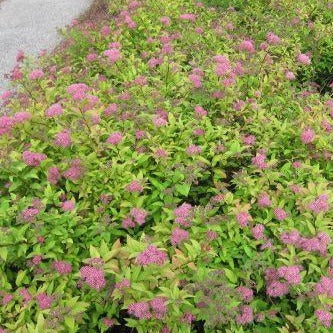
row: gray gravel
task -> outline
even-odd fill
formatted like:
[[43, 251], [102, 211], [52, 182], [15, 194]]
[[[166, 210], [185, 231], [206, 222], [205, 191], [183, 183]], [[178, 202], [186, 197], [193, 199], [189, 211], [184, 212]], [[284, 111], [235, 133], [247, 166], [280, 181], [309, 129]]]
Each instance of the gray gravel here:
[[71, 23], [72, 19], [79, 16], [83, 12], [88, 9], [93, 0], [4, 0], [3, 2], [0, 0], [0, 92], [8, 88], [8, 81], [4, 79], [4, 74], [9, 73], [15, 64], [17, 51], [21, 49], [27, 54], [32, 55], [36, 55], [43, 49], [51, 50], [56, 46], [60, 39], [57, 30]]

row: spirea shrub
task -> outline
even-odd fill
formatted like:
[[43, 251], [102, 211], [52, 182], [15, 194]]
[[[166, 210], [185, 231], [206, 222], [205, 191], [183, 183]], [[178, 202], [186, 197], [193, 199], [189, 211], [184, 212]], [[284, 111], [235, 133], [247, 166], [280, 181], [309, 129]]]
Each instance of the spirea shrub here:
[[157, 333], [216, 332], [243, 333], [331, 332], [333, 311], [332, 182], [333, 99], [312, 82], [321, 41], [331, 35], [327, 18], [333, 6], [324, 1], [246, 1], [236, 8], [223, 9], [211, 8], [199, 2], [184, 0], [152, 1], [114, 0], [109, 3], [110, 19], [102, 23], [74, 21], [57, 51], [51, 55], [43, 54], [34, 62], [20, 51], [11, 78], [16, 88], [1, 95], [0, 149], [0, 332], [119, 332], [126, 326], [131, 331]]

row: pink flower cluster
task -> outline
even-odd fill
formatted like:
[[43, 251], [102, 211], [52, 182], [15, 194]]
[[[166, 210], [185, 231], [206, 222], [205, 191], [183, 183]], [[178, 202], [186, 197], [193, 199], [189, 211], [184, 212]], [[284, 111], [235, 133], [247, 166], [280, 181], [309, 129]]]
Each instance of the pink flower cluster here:
[[312, 211], [317, 214], [321, 213], [319, 212], [324, 212], [328, 211], [329, 208], [328, 195], [324, 194], [317, 197], [314, 201], [310, 203], [309, 208]]
[[274, 208], [274, 213], [275, 217], [277, 220], [282, 221], [288, 217], [288, 214], [286, 213], [284, 209], [280, 208], [276, 208], [275, 210]]
[[51, 184], [55, 185], [59, 180], [61, 177], [61, 175], [58, 168], [54, 166], [52, 167], [50, 167], [48, 171], [48, 180]]
[[147, 211], [141, 208], [132, 208], [129, 215], [122, 221], [122, 227], [127, 229], [128, 228], [134, 228], [136, 224], [140, 226], [143, 225], [148, 214]]
[[199, 118], [203, 117], [207, 116], [208, 112], [202, 107], [198, 105], [196, 105], [194, 109], [195, 110], [195, 114], [199, 117], [201, 117]]
[[39, 210], [36, 208], [26, 208], [26, 209], [22, 211], [21, 215], [23, 220], [27, 222], [33, 222], [38, 214], [39, 214]]
[[36, 80], [41, 78], [45, 75], [44, 74], [43, 70], [39, 69], [38, 69], [31, 71], [29, 74], [29, 79], [32, 80]]
[[152, 264], [155, 264], [160, 266], [164, 264], [167, 260], [168, 257], [166, 253], [160, 250], [155, 246], [153, 245], [149, 245], [146, 249], [138, 255], [137, 260], [138, 264], [145, 266]]
[[281, 38], [272, 32], [268, 32], [266, 36], [267, 42], [272, 45], [274, 45], [279, 44], [281, 40], [279, 39]]
[[253, 290], [244, 286], [239, 286], [236, 290], [240, 295], [243, 301], [248, 302], [250, 302], [253, 298]]
[[268, 167], [268, 166], [265, 160], [266, 160], [266, 155], [262, 153], [257, 153], [255, 157], [252, 158], [252, 162], [253, 166], [257, 167], [259, 169], [264, 169]]
[[39, 166], [41, 162], [47, 158], [47, 157], [45, 154], [33, 152], [27, 150], [22, 153], [22, 158], [26, 165], [35, 167]]
[[162, 297], [157, 297], [148, 302], [139, 302], [130, 304], [128, 308], [128, 313], [140, 319], [162, 319], [166, 316], [167, 310], [166, 299]]
[[90, 287], [94, 289], [99, 290], [105, 287], [106, 283], [105, 277], [104, 276], [104, 272], [102, 269], [90, 266], [83, 266], [80, 270], [80, 272], [81, 276], [84, 280]]
[[301, 140], [304, 144], [308, 144], [314, 141], [315, 135], [314, 131], [310, 128], [307, 128], [303, 130], [301, 134]]
[[63, 110], [62, 106], [58, 103], [54, 103], [56, 104], [52, 104], [45, 112], [45, 116], [48, 117], [55, 117], [60, 115], [63, 114]]
[[111, 134], [108, 138], [106, 142], [112, 145], [116, 145], [120, 143], [123, 139], [123, 135], [119, 132], [115, 132]]
[[331, 327], [331, 323], [332, 319], [333, 318], [331, 313], [325, 310], [321, 310], [319, 309], [315, 311], [315, 315], [321, 323], [323, 326], [327, 327]]
[[249, 40], [244, 40], [244, 42], [243, 40], [239, 46], [239, 50], [248, 52], [249, 53], [254, 53], [255, 51], [255, 47], [253, 41]]
[[249, 221], [251, 220], [251, 215], [246, 211], [245, 211], [238, 213], [236, 216], [236, 218], [238, 222], [241, 227], [245, 227], [247, 226]]
[[175, 246], [181, 243], [189, 238], [189, 232], [180, 228], [176, 227], [172, 232], [171, 237], [171, 243], [174, 247]]
[[270, 207], [272, 205], [269, 195], [266, 193], [261, 193], [258, 198], [258, 206], [261, 208]]
[[289, 244], [293, 245], [297, 248], [307, 251], [312, 252], [318, 252], [322, 255], [325, 255], [327, 252], [327, 248], [331, 241], [330, 236], [323, 232], [318, 233], [315, 237], [311, 238], [301, 237], [298, 231], [295, 230], [290, 232], [286, 232], [281, 235], [281, 241], [285, 244]]
[[82, 163], [80, 159], [73, 159], [70, 164], [70, 168], [66, 170], [63, 174], [64, 177], [73, 181], [77, 181], [82, 176], [83, 172], [83, 168]]
[[72, 265], [66, 261], [55, 261], [53, 264], [54, 269], [60, 274], [67, 274], [71, 273], [72, 269]]
[[64, 130], [60, 132], [56, 135], [56, 136], [54, 140], [54, 144], [61, 147], [65, 148], [71, 146], [72, 143], [70, 134], [69, 130]]
[[54, 302], [54, 297], [50, 296], [48, 296], [45, 292], [41, 293], [36, 296], [36, 300], [39, 306], [42, 310], [47, 309], [51, 307], [53, 300]]
[[131, 280], [129, 280], [125, 278], [126, 279], [124, 279], [119, 282], [115, 284], [115, 288], [120, 289], [125, 288], [129, 288], [131, 284], [130, 281]]
[[174, 210], [175, 218], [175, 223], [177, 223], [182, 225], [185, 227], [189, 227], [191, 223], [192, 215], [193, 211], [193, 207], [190, 204], [184, 203], [183, 204]]
[[121, 59], [122, 57], [120, 50], [117, 48], [112, 48], [107, 50], [102, 54], [107, 57], [109, 62], [112, 64]]
[[186, 153], [191, 156], [194, 155], [200, 154], [202, 152], [202, 148], [201, 147], [197, 145], [192, 144], [190, 145], [186, 148]]
[[132, 182], [126, 186], [126, 190], [132, 193], [136, 193], [134, 192], [141, 193], [143, 191], [143, 187], [139, 181], [135, 180], [132, 180], [134, 181], [130, 181]]
[[83, 100], [86, 96], [86, 94], [89, 90], [90, 89], [86, 84], [82, 83], [76, 83], [78, 84], [73, 84], [68, 87], [67, 89], [67, 93], [69, 93], [72, 97], [74, 101], [78, 101]]
[[248, 324], [252, 322], [253, 320], [253, 312], [252, 308], [248, 305], [242, 305], [240, 308], [240, 313], [236, 318], [236, 320], [237, 324], [242, 325]]

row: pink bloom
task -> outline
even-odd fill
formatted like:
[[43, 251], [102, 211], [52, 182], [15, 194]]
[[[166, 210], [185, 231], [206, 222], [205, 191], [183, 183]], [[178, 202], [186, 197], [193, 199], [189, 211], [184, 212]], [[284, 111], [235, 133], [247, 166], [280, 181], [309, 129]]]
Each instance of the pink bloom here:
[[237, 292], [241, 295], [243, 301], [248, 302], [250, 302], [253, 298], [253, 293], [252, 289], [248, 288], [244, 286], [240, 286], [237, 288]]
[[105, 287], [106, 283], [106, 281], [104, 277], [104, 271], [101, 269], [95, 267], [87, 266], [83, 266], [80, 270], [80, 272], [81, 276], [90, 287], [94, 289], [99, 290]]
[[312, 142], [313, 142], [315, 135], [314, 131], [310, 128], [306, 128], [306, 130], [305, 128], [301, 134], [301, 140], [304, 144], [308, 144]]
[[73, 181], [77, 181], [81, 176], [83, 172], [83, 168], [81, 160], [77, 159], [75, 159], [71, 161], [70, 168], [66, 170], [63, 174], [64, 177]]
[[55, 261], [53, 264], [54, 269], [60, 274], [68, 274], [72, 272], [72, 265], [69, 263], [65, 261]]
[[329, 207], [328, 199], [328, 195], [326, 195], [324, 194], [317, 197], [314, 201], [310, 203], [309, 207], [314, 213], [319, 214], [320, 212], [324, 212], [328, 211]]
[[265, 227], [261, 224], [257, 224], [256, 226], [251, 229], [251, 232], [253, 236], [256, 240], [263, 239], [264, 237], [264, 233]]
[[111, 134], [108, 138], [106, 142], [113, 145], [117, 145], [118, 144], [122, 141], [123, 137], [121, 133], [119, 132], [115, 132]]
[[181, 229], [177, 227], [177, 228], [172, 231], [171, 238], [171, 243], [173, 246], [177, 245], [181, 243], [189, 238], [189, 232], [185, 230]]
[[45, 112], [45, 116], [48, 117], [54, 117], [62, 114], [63, 112], [63, 110], [60, 104], [58, 103], [51, 105]]
[[253, 135], [247, 135], [243, 137], [243, 143], [247, 145], [253, 145], [256, 141], [256, 137]]
[[153, 124], [157, 127], [159, 127], [166, 126], [168, 122], [167, 121], [167, 120], [161, 117], [157, 116], [156, 115], [153, 119]]
[[205, 133], [204, 129], [200, 128], [195, 129], [193, 130], [193, 134], [197, 136], [201, 136], [205, 134]]
[[34, 71], [30, 72], [29, 77], [30, 80], [34, 80], [42, 78], [44, 76], [44, 72], [40, 69], [35, 69], [37, 70], [32, 70]]
[[13, 70], [11, 72], [11, 79], [14, 81], [19, 80], [23, 78], [23, 74], [19, 66], [15, 66]]
[[143, 191], [143, 188], [140, 182], [136, 180], [133, 180], [131, 183], [126, 186], [126, 190], [133, 193], [135, 192], [139, 193]]
[[237, 214], [236, 218], [241, 227], [244, 227], [248, 225], [248, 223], [251, 219], [251, 215], [247, 212], [241, 212]]
[[272, 32], [268, 32], [266, 36], [267, 42], [272, 45], [275, 45], [280, 43], [280, 38]]
[[202, 117], [203, 117], [207, 116], [208, 112], [200, 106], [198, 105], [196, 105], [194, 109], [197, 116]]
[[250, 40], [245, 40], [239, 45], [239, 49], [242, 51], [245, 51], [249, 53], [253, 53], [255, 52], [255, 48], [253, 42]]
[[62, 209], [65, 211], [71, 211], [75, 209], [75, 202], [72, 200], [68, 200], [61, 203], [61, 205]]
[[126, 229], [130, 228], [134, 228], [135, 227], [135, 223], [131, 217], [128, 216], [126, 217], [122, 220], [122, 227]]
[[56, 135], [54, 142], [55, 145], [66, 148], [67, 147], [71, 146], [72, 143], [70, 134], [69, 130], [64, 130], [60, 132]]
[[24, 122], [30, 119], [31, 119], [32, 115], [30, 112], [29, 112], [21, 111], [23, 112], [18, 112], [14, 114], [13, 119], [13, 120], [15, 124]]
[[253, 311], [251, 307], [247, 305], [240, 306], [241, 314], [236, 317], [236, 320], [237, 324], [242, 325], [248, 324], [252, 322], [253, 320]]
[[0, 136], [5, 134], [10, 133], [11, 130], [14, 124], [14, 122], [13, 118], [6, 116], [1, 116], [0, 119]]
[[195, 88], [199, 88], [202, 87], [201, 76], [199, 76], [195, 74], [190, 74], [189, 77], [190, 82], [192, 83]]
[[109, 26], [103, 26], [101, 30], [101, 33], [103, 37], [104, 37], [108, 36], [111, 32], [111, 30]]
[[282, 208], [277, 208], [275, 209], [274, 210], [274, 214], [277, 220], [281, 221], [287, 218], [288, 215], [287, 214]]
[[162, 297], [156, 297], [149, 302], [153, 313], [153, 317], [157, 318], [155, 319], [160, 319], [164, 318], [167, 312], [167, 310], [166, 299]]
[[332, 315], [330, 312], [323, 310], [316, 310], [315, 313], [316, 316], [323, 326], [327, 327], [331, 327]]
[[300, 274], [301, 268], [300, 266], [283, 266], [277, 269], [278, 277], [283, 278], [289, 283], [292, 285], [296, 285], [301, 283], [301, 278]]
[[48, 180], [51, 184], [55, 185], [61, 177], [61, 175], [58, 168], [56, 167], [50, 167], [48, 171]]
[[115, 103], [110, 104], [105, 110], [104, 113], [106, 116], [109, 116], [117, 112], [118, 108], [118, 105]]
[[186, 312], [186, 314], [185, 312], [181, 320], [183, 322], [190, 324], [195, 320], [195, 316], [191, 313], [190, 312]]
[[210, 230], [209, 229], [206, 233], [207, 239], [211, 241], [217, 239], [218, 235], [216, 231]]
[[299, 241], [301, 237], [300, 236], [299, 232], [296, 230], [289, 232], [285, 232], [281, 234], [281, 239], [282, 243], [286, 244], [290, 244], [294, 245], [298, 244]]
[[296, 79], [296, 77], [294, 73], [290, 71], [286, 71], [285, 76], [285, 78], [291, 81], [292, 81]]
[[130, 212], [130, 214], [134, 219], [135, 222], [139, 225], [143, 225], [148, 214], [146, 210], [139, 208], [132, 208]]
[[6, 294], [3, 296], [2, 303], [4, 306], [8, 304], [13, 298], [13, 295], [9, 294]]
[[309, 65], [311, 64], [311, 60], [309, 56], [305, 54], [302, 54], [302, 53], [297, 56], [297, 61], [301, 64], [305, 65]]
[[16, 61], [18, 62], [22, 62], [24, 60], [25, 56], [24, 52], [23, 50], [19, 50], [16, 56]]
[[266, 291], [269, 296], [274, 297], [280, 297], [286, 295], [289, 291], [289, 284], [284, 282], [276, 281], [271, 282], [273, 283], [268, 284], [267, 289]]
[[259, 195], [258, 202], [258, 206], [261, 208], [270, 207], [272, 205], [269, 195], [266, 193], [262, 193]]
[[139, 319], [150, 319], [151, 317], [150, 309], [149, 304], [148, 302], [136, 302], [138, 303], [133, 303], [128, 306], [128, 313], [131, 315], [133, 315]]
[[37, 153], [29, 151], [24, 151], [22, 155], [22, 158], [26, 165], [31, 166], [39, 166], [41, 162], [47, 158], [47, 157], [45, 154]]
[[104, 318], [103, 319], [103, 324], [107, 326], [109, 328], [113, 326], [114, 324], [115, 326], [116, 321], [114, 319], [110, 319], [106, 317]]
[[89, 91], [89, 87], [86, 84], [82, 83], [76, 83], [78, 84], [73, 84], [68, 87], [67, 89], [67, 93], [68, 93], [72, 96], [73, 100], [82, 100], [86, 97], [86, 93]]
[[138, 130], [135, 132], [135, 136], [137, 140], [143, 139], [146, 135], [146, 132], [142, 130]]
[[171, 22], [170, 18], [165, 16], [160, 18], [160, 22], [165, 26], [169, 26]]
[[185, 13], [187, 14], [182, 14], [178, 17], [182, 20], [185, 20], [193, 22], [196, 20], [196, 15], [191, 13]]
[[268, 167], [267, 163], [265, 162], [266, 158], [266, 156], [265, 154], [257, 153], [255, 157], [252, 158], [252, 164], [256, 167], [260, 169], [264, 169]]
[[138, 264], [145, 266], [152, 264], [155, 264], [160, 266], [164, 264], [166, 262], [167, 258], [167, 254], [159, 249], [153, 245], [149, 245], [146, 249], [146, 250], [142, 252], [138, 255], [137, 260]]
[[193, 155], [200, 154], [202, 152], [202, 148], [199, 146], [192, 144], [186, 148], [186, 153], [191, 156]]
[[320, 280], [316, 285], [315, 290], [318, 295], [325, 295], [329, 297], [333, 297], [333, 279], [328, 277], [322, 276]]
[[32, 263], [35, 265], [39, 265], [42, 261], [42, 256], [40, 255], [35, 255], [32, 260]]
[[29, 222], [33, 222], [38, 214], [39, 214], [39, 210], [35, 208], [26, 208], [26, 209], [22, 211], [21, 215], [24, 221]]
[[129, 288], [131, 284], [130, 281], [131, 280], [129, 280], [125, 278], [126, 279], [124, 279], [119, 282], [115, 284], [115, 288], [120, 289], [125, 288]]
[[52, 296], [48, 296], [45, 292], [38, 294], [36, 297], [36, 301], [37, 301], [39, 306], [42, 310], [50, 308], [54, 299]]
[[87, 61], [91, 62], [97, 59], [97, 54], [95, 53], [91, 53], [86, 56]]
[[24, 303], [27, 303], [31, 301], [32, 299], [32, 297], [28, 290], [26, 288], [22, 288], [19, 292], [19, 294], [23, 297], [24, 301]]
[[155, 151], [155, 156], [160, 158], [164, 158], [168, 157], [168, 153], [165, 149], [159, 148]]
[[114, 63], [118, 60], [120, 60], [122, 57], [120, 50], [116, 48], [112, 48], [103, 52], [104, 56], [106, 56], [108, 58], [109, 62], [113, 64]]
[[176, 217], [174, 222], [182, 225], [186, 227], [189, 227], [191, 222], [192, 210], [193, 207], [190, 204], [184, 203], [173, 211]]

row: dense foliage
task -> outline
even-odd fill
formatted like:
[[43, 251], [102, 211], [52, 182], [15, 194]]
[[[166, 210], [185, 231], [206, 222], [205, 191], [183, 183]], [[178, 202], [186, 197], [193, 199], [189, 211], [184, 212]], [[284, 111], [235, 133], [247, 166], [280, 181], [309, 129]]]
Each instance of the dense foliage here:
[[248, 333], [331, 332], [333, 297], [332, 194], [333, 166], [332, 161], [333, 101], [330, 96], [332, 6], [323, 0], [221, 1], [221, 7], [213, 8], [189, 0], [137, 1], [111, 0], [109, 6], [111, 19], [103, 25], [75, 22], [66, 33], [67, 39], [54, 55], [42, 54], [37, 62], [19, 52], [17, 65], [10, 75], [18, 90], [1, 94], [3, 109], [8, 113], [0, 117], [0, 219], [0, 332], [117, 332], [125, 325], [139, 332], [194, 332], [203, 328], [205, 332]]

